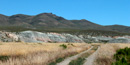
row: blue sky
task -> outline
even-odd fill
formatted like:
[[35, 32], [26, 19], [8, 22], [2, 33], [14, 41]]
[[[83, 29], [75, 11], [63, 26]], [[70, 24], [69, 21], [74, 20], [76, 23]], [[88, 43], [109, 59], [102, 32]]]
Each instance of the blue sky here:
[[111, 25], [116, 24], [130, 26], [130, 0], [0, 0], [0, 14], [2, 14], [10, 16], [15, 14], [19, 14], [36, 15], [42, 13], [48, 12], [46, 13], [52, 13], [70, 20], [75, 19], [79, 19], [77, 20], [84, 19], [85, 19], [98, 24], [105, 25]]

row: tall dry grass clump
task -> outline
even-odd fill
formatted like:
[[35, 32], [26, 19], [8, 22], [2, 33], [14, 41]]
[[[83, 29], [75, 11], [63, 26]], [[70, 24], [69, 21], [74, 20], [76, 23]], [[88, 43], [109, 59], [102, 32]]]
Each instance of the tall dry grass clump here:
[[[0, 61], [0, 65], [46, 65], [51, 62], [56, 60], [57, 59], [61, 57], [64, 57], [72, 55], [78, 53], [87, 49], [91, 46], [90, 45], [82, 43], [76, 43], [72, 45], [68, 45], [67, 43], [43, 43], [44, 44], [38, 43], [40, 44], [32, 43], [2, 43], [4, 44], [0, 45], [0, 56], [9, 56], [8, 60], [4, 61]], [[60, 45], [63, 44], [67, 45], [67, 47], [68, 48], [64, 49], [61, 47], [60, 46]]]

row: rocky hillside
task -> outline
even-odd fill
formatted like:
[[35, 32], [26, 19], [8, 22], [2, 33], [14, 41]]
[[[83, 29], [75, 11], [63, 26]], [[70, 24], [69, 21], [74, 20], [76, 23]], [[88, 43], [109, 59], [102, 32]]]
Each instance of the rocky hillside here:
[[84, 41], [80, 38], [75, 35], [68, 34], [64, 34], [52, 33], [44, 33], [33, 31], [24, 31], [22, 32], [17, 33], [13, 32], [14, 33], [8, 32], [0, 32], [0, 41], [5, 42], [14, 42], [12, 41], [17, 42], [31, 42], [38, 43], [47, 42], [52, 43], [50, 42], [56, 43], [60, 42], [64, 42], [68, 43], [66, 42], [79, 43], [83, 43]]
[[39, 29], [43, 30], [48, 29], [46, 30], [55, 29], [72, 29], [76, 30], [74, 29], [79, 30], [98, 30], [113, 31], [126, 33], [130, 33], [130, 27], [122, 26], [104, 26], [90, 22], [90, 21], [84, 19], [80, 20], [68, 20], [64, 18], [51, 13], [43, 13], [36, 15], [32, 16], [28, 15], [20, 14], [9, 16], [7, 16], [0, 14], [0, 28], [3, 28], [12, 26], [17, 28], [17, 26], [25, 28], [34, 29]]
[[41, 43], [46, 42], [46, 43], [50, 42], [48, 43], [60, 43], [58, 42], [67, 43], [86, 43], [84, 42], [89, 43], [130, 43], [130, 36], [113, 36], [115, 37], [107, 36], [100, 36], [102, 35], [98, 36], [82, 35], [75, 35], [64, 33], [45, 33], [33, 31], [29, 31], [17, 32], [18, 33], [14, 32], [13, 33], [11, 32], [2, 32], [1, 30], [0, 35], [0, 41], [3, 42], [26, 42]]

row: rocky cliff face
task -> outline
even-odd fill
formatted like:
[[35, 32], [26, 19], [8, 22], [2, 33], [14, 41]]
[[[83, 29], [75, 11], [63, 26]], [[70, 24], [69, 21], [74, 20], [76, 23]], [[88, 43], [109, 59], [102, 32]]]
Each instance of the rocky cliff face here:
[[18, 38], [19, 37], [21, 41], [28, 42], [70, 42], [77, 43], [81, 43], [84, 41], [82, 39], [76, 36], [69, 34], [65, 34], [51, 33], [44, 33], [32, 31], [23, 31], [25, 32], [21, 32], [18, 34]]
[[22, 42], [20, 41], [25, 42], [40, 43], [46, 42], [53, 43], [61, 43], [59, 42], [68, 43], [85, 43], [83, 42], [90, 43], [130, 43], [130, 36], [121, 36], [123, 37], [119, 36], [113, 37], [108, 36], [110, 37], [102, 36], [94, 36], [96, 37], [87, 35], [86, 36], [82, 35], [75, 35], [64, 33], [61, 34], [57, 33], [45, 33], [34, 31], [24, 31], [22, 32], [17, 33], [5, 32], [0, 32], [0, 41], [5, 42], [14, 42], [12, 41], [17, 42]]
[[12, 41], [20, 42], [18, 41], [29, 42], [39, 43], [46, 42], [54, 42], [52, 43], [64, 42], [65, 43], [66, 42], [70, 43], [68, 42], [73, 43], [83, 43], [84, 41], [80, 38], [74, 35], [69, 34], [65, 34], [51, 33], [44, 33], [33, 31], [22, 31], [24, 32], [15, 33], [5, 32], [1, 32], [0, 35], [0, 41], [5, 42], [14, 42]]
[[5, 32], [1, 32], [0, 30], [0, 41], [5, 42], [9, 42], [18, 41], [19, 39], [17, 35], [15, 34], [17, 33]]

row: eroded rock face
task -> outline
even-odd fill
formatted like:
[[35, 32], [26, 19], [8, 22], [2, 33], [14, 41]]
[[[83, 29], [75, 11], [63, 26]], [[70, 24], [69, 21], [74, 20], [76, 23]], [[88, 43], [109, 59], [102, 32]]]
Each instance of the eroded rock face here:
[[0, 30], [0, 41], [5, 42], [9, 42], [18, 41], [18, 37], [15, 33], [5, 32], [1, 32]]
[[130, 39], [126, 38], [118, 38], [110, 40], [109, 39], [109, 43], [130, 43]]
[[20, 40], [20, 41], [27, 42], [46, 42], [50, 41], [49, 37], [44, 33], [39, 32], [27, 31], [23, 31], [25, 32], [20, 32], [18, 35], [18, 36]]
[[79, 43], [83, 43], [83, 40], [80, 38], [76, 36], [69, 34], [65, 34], [51, 33], [44, 33], [33, 31], [23, 31], [25, 32], [20, 32], [18, 35], [21, 41], [28, 42], [66, 42]]
[[66, 43], [84, 43], [84, 42], [88, 43], [92, 42], [90, 43], [130, 43], [130, 36], [121, 36], [123, 37], [117, 36], [112, 38], [112, 37], [101, 36], [97, 36], [95, 37], [91, 36], [87, 35], [89, 36], [79, 35], [73, 35], [65, 33], [60, 34], [58, 33], [45, 33], [34, 31], [25, 31], [17, 33], [13, 32], [4, 32], [0, 31], [0, 41], [5, 42], [22, 42], [20, 41], [26, 42], [41, 43], [45, 42], [60, 43], [60, 42], [63, 43], [61, 42]]

